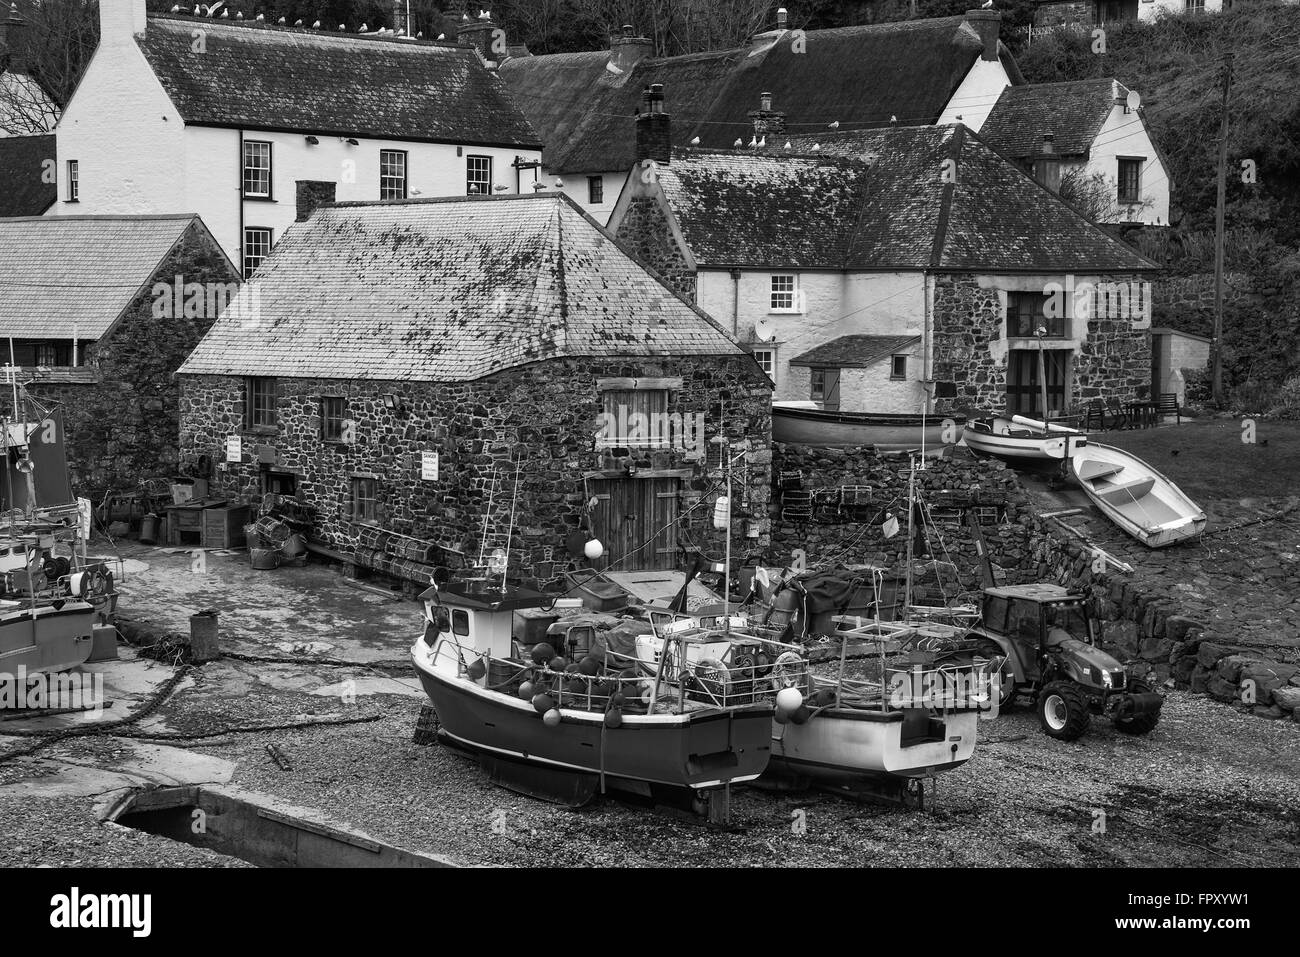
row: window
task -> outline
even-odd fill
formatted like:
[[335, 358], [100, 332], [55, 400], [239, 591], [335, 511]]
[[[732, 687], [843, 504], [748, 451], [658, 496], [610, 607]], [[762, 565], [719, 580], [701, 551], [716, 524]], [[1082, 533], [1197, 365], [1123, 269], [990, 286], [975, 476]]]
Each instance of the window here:
[[891, 358], [891, 379], [906, 379], [907, 369], [907, 355], [893, 355]]
[[669, 393], [667, 389], [643, 389], [639, 390], [610, 390], [602, 393], [603, 412], [596, 439], [596, 448], [663, 449], [670, 448], [674, 437], [671, 433], [672, 423], [668, 415]]
[[245, 141], [243, 160], [243, 193], [246, 198], [271, 198], [272, 176], [272, 146], [271, 142], [253, 141]]
[[795, 275], [772, 275], [771, 280], [771, 291], [770, 310], [774, 312], [792, 312], [796, 310], [797, 299], [796, 280]]
[[453, 609], [451, 617], [453, 634], [460, 636], [468, 636], [470, 633], [470, 628], [468, 612], [462, 609]]
[[603, 203], [603, 176], [590, 176], [587, 178], [588, 184], [588, 191], [589, 197], [588, 201], [590, 205], [598, 205]]
[[[1032, 292], [1008, 292], [1007, 297], [1007, 336], [1033, 338], [1037, 328], [1044, 328], [1046, 338], [1064, 338], [1067, 334], [1066, 314], [1067, 308], [1064, 295], [1054, 297], [1048, 294]], [[1052, 312], [1060, 315], [1047, 316], [1049, 304]]]
[[401, 200], [407, 198], [407, 151], [383, 150], [380, 153], [380, 200]]
[[323, 441], [339, 442], [344, 441], [344, 417], [346, 413], [346, 400], [342, 397], [325, 396], [321, 400], [321, 417], [322, 429], [321, 433]]
[[79, 202], [79, 161], [70, 159], [67, 163], [67, 202]]
[[1205, 0], [1184, 0], [1186, 11], [1193, 14], [1204, 13], [1205, 9]]
[[488, 156], [470, 155], [467, 159], [467, 195], [490, 195], [492, 191], [492, 158]]
[[1141, 185], [1141, 170], [1143, 161], [1139, 159], [1118, 159], [1118, 201], [1124, 203], [1136, 203], [1140, 201]]
[[58, 342], [39, 342], [35, 344], [34, 355], [36, 365], [49, 367], [54, 366], [66, 366], [70, 364], [70, 348], [66, 343]]
[[762, 370], [775, 382], [775, 349], [753, 349], [752, 354]]
[[275, 380], [271, 378], [251, 377], [246, 380], [245, 426], [252, 429], [272, 429], [277, 425], [275, 395]]
[[272, 232], [270, 228], [256, 227], [246, 227], [244, 235], [243, 262], [244, 277], [249, 278], [270, 253]]
[[352, 501], [352, 521], [374, 521], [377, 516], [376, 503], [377, 481], [374, 477], [352, 477], [351, 483]]

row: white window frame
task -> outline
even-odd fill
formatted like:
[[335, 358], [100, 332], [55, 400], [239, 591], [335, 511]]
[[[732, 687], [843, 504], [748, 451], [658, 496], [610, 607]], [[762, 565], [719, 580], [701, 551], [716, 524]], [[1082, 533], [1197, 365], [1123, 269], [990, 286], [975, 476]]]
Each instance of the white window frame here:
[[66, 165], [68, 179], [67, 186], [67, 202], [75, 203], [79, 201], [79, 160], [68, 160]]
[[[242, 180], [242, 197], [250, 199], [271, 199], [273, 190], [273, 143], [269, 141], [245, 140], [243, 146]], [[255, 179], [260, 181], [264, 172], [265, 178], [265, 192], [250, 189], [250, 173], [254, 174]], [[265, 165], [258, 163], [250, 164], [251, 157], [260, 160], [264, 155]], [[261, 146], [266, 148], [264, 154], [260, 151]], [[250, 147], [254, 148], [251, 152]]]
[[802, 291], [799, 286], [798, 274], [771, 274], [769, 284], [769, 312], [783, 314], [795, 314], [804, 312]]
[[[467, 195], [492, 195], [493, 185], [492, 181], [493, 175], [493, 156], [478, 154], [468, 154], [466, 158], [466, 187]], [[471, 178], [474, 170], [475, 161], [483, 161], [486, 165], [486, 180]], [[476, 184], [482, 184], [486, 187], [475, 191], [469, 188]]]
[[754, 347], [751, 352], [759, 366], [775, 384], [776, 380], [776, 348], [771, 346]]
[[[895, 381], [906, 380], [907, 376], [907, 364], [909, 357], [907, 354], [893, 354], [890, 358], [891, 363], [890, 370], [890, 378]], [[897, 371], [897, 364], [901, 359], [903, 367], [900, 375]]]
[[[408, 198], [408, 150], [380, 150], [380, 158], [379, 197], [381, 201], [404, 200]], [[392, 171], [394, 162], [400, 163], [400, 175]]]
[[[605, 203], [604, 194], [604, 179], [603, 175], [587, 176], [588, 192], [588, 205], [602, 205]], [[599, 191], [599, 199], [593, 197]]]
[[[245, 279], [249, 278], [261, 264], [270, 254], [273, 247], [273, 231], [270, 227], [252, 226], [246, 226], [244, 231], [243, 244], [241, 250], [241, 263], [243, 267]], [[250, 234], [265, 234], [265, 251], [261, 253], [250, 253]], [[257, 260], [250, 266], [250, 259]]]

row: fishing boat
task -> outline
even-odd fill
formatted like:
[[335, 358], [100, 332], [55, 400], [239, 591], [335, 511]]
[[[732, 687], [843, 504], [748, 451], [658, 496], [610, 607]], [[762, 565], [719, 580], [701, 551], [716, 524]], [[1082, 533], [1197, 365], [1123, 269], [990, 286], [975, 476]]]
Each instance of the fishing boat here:
[[[787, 681], [792, 686], [802, 674], [802, 660], [791, 647], [695, 626], [665, 630], [624, 651], [602, 642], [573, 650], [581, 659], [570, 663], [545, 642], [533, 646], [527, 656], [511, 636], [512, 613], [517, 609], [545, 607], [554, 600], [539, 593], [481, 578], [436, 584], [422, 595], [427, 626], [410, 651], [415, 669], [437, 714], [441, 738], [476, 754], [494, 782], [533, 796], [578, 807], [608, 789], [626, 791], [672, 804], [683, 803], [714, 821], [726, 820], [730, 784], [756, 779], [768, 765], [774, 700]], [[780, 670], [757, 662], [758, 655], [787, 656]]]
[[91, 503], [75, 499], [70, 489], [61, 413], [32, 399], [14, 383], [15, 419], [4, 421], [2, 440], [6, 475], [0, 481], [0, 663], [0, 674], [64, 671], [86, 662], [92, 654], [95, 625], [109, 621], [115, 609], [116, 595], [109, 563], [87, 555]]
[[994, 456], [1013, 464], [1065, 460], [1072, 451], [1087, 445], [1086, 434], [1071, 428], [1018, 416], [991, 416], [972, 419], [967, 422], [963, 431], [963, 443], [976, 453]]
[[774, 403], [772, 427], [774, 442], [830, 447], [876, 446], [887, 451], [920, 448], [939, 450], [955, 443], [955, 436], [945, 436], [946, 420], [960, 425], [965, 422], [965, 415], [950, 416], [832, 411], [817, 408], [814, 403]]
[[1135, 455], [1108, 445], [1090, 443], [1070, 458], [1070, 470], [1085, 492], [1101, 511], [1123, 530], [1149, 547], [1161, 548], [1198, 535], [1204, 530], [1207, 519], [1205, 512], [1165, 476]]

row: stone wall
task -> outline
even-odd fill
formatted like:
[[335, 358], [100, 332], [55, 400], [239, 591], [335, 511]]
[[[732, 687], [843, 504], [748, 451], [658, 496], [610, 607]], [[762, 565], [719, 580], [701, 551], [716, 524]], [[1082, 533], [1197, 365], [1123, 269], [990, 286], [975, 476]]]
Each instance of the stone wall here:
[[617, 229], [616, 235], [645, 263], [652, 267], [670, 285], [692, 303], [696, 302], [696, 280], [694, 271], [690, 269], [681, 247], [672, 233], [669, 223], [657, 199], [652, 196], [632, 198], [625, 214]]
[[[970, 275], [942, 275], [936, 278], [933, 313], [933, 376], [937, 381], [955, 383], [957, 397], [937, 400], [936, 411], [943, 413], [969, 408], [991, 411], [1005, 410], [1009, 351], [1005, 325], [1005, 304], [999, 289]], [[1070, 359], [1066, 404], [1075, 410], [1097, 398], [1121, 401], [1135, 400], [1138, 388], [1150, 382], [1150, 341], [1145, 331], [1133, 330], [1131, 319], [1094, 317], [1072, 320], [1072, 341], [1078, 344]], [[1098, 282], [1128, 283], [1132, 276], [1102, 276]]]
[[[222, 492], [255, 501], [262, 492], [258, 445], [277, 471], [293, 473], [306, 502], [317, 511], [313, 536], [347, 554], [356, 546], [357, 532], [351, 516], [351, 477], [372, 475], [378, 479], [378, 525], [477, 555], [494, 469], [509, 490], [514, 485], [514, 456], [523, 456], [512, 559], [516, 566], [565, 557], [565, 536], [580, 528], [588, 497], [583, 477], [623, 477], [629, 465], [648, 478], [657, 470], [685, 470], [679, 489], [679, 511], [717, 494], [719, 452], [708, 440], [724, 432], [734, 442], [750, 436], [751, 452], [737, 471], [737, 528], [753, 520], [758, 542], [766, 542], [771, 454], [764, 437], [770, 435], [770, 384], [748, 355], [642, 360], [555, 359], [509, 370], [474, 382], [444, 384], [333, 379], [276, 380], [278, 428], [263, 434], [244, 427], [244, 379], [212, 376], [182, 376], [181, 450], [183, 462], [195, 466], [202, 454], [222, 463], [227, 435], [243, 437], [242, 461], [219, 470], [215, 477]], [[694, 461], [682, 450], [644, 451], [596, 450], [594, 440], [602, 402], [596, 380], [603, 377], [652, 377], [680, 376], [683, 387], [670, 393], [669, 413], [703, 414], [705, 460]], [[320, 396], [344, 396], [347, 417], [356, 423], [353, 444], [321, 440]], [[678, 541], [716, 550], [722, 540], [711, 524], [712, 507], [700, 507], [686, 519]], [[420, 452], [439, 452], [439, 480], [421, 481]], [[492, 513], [505, 529], [509, 492], [498, 496]], [[385, 408], [384, 394], [395, 397], [397, 410]]]
[[134, 489], [142, 478], [175, 474], [179, 460], [177, 442], [180, 417], [175, 372], [209, 329], [216, 316], [203, 309], [203, 315], [172, 318], [155, 315], [154, 283], [173, 284], [180, 275], [182, 283], [234, 283], [239, 278], [208, 233], [193, 224], [106, 336], [88, 348], [86, 362], [96, 369], [97, 383], [32, 382], [27, 389], [36, 400], [59, 405], [63, 411], [74, 491], [97, 498], [107, 489]]

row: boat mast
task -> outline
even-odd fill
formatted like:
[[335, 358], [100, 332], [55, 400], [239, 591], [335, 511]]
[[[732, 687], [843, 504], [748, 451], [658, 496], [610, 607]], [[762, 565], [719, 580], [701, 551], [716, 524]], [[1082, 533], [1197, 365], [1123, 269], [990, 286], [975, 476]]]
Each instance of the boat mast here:
[[905, 583], [904, 614], [910, 614], [912, 602], [913, 574], [914, 527], [914, 517], [915, 499], [914, 495], [916, 463], [915, 456], [909, 456], [908, 514]]
[[724, 434], [722, 441], [722, 451], [726, 460], [725, 479], [725, 497], [727, 505], [725, 519], [725, 551], [723, 581], [723, 612], [724, 628], [727, 633], [730, 629], [729, 588], [730, 580], [732, 508], [731, 493], [732, 465], [729, 442]]
[[1050, 434], [1049, 420], [1048, 396], [1045, 369], [1045, 361], [1043, 339], [1046, 329], [1041, 326], [1035, 329], [1035, 335], [1038, 345], [1038, 372], [1042, 410], [1042, 418], [1044, 425], [1044, 432]]

